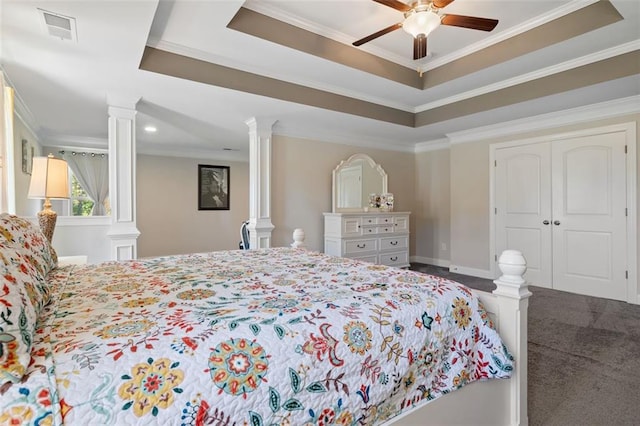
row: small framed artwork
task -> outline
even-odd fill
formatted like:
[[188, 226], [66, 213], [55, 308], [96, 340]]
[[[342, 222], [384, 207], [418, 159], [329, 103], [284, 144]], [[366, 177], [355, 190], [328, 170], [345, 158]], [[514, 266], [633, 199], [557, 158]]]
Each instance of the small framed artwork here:
[[34, 153], [34, 147], [31, 147], [27, 139], [22, 139], [22, 172], [30, 175], [32, 171], [32, 161]]
[[198, 210], [230, 210], [230, 170], [229, 166], [198, 165]]

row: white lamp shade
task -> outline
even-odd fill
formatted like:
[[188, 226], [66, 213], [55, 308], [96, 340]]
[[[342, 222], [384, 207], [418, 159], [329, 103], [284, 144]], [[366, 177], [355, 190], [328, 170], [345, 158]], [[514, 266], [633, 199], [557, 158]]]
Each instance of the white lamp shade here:
[[427, 36], [441, 24], [441, 17], [432, 11], [429, 10], [425, 11], [420, 11], [410, 14], [404, 21], [402, 25], [403, 26], [403, 30], [412, 35], [414, 38], [421, 34]]
[[52, 155], [47, 157], [33, 157], [32, 174], [28, 194], [28, 198], [32, 198], [69, 199], [68, 166], [65, 160], [54, 158]]

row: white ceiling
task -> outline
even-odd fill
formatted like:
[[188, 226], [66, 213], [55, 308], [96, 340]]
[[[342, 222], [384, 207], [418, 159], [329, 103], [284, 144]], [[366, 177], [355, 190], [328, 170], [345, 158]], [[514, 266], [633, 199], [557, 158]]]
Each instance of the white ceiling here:
[[[640, 48], [640, 3], [636, 0], [612, 0], [624, 20], [451, 81], [426, 90], [420, 90], [227, 28], [228, 23], [242, 6], [347, 44], [401, 20], [402, 13], [369, 0], [226, 1], [86, 0], [57, 1], [1, 0], [1, 64], [25, 107], [20, 113], [46, 145], [107, 147], [107, 99], [116, 96], [139, 97], [137, 142], [141, 152], [238, 158], [248, 156], [248, 129], [244, 122], [253, 116], [277, 120], [274, 133], [317, 139], [411, 150], [418, 143], [441, 140], [447, 133], [640, 94], [640, 77], [632, 76], [417, 128], [398, 125], [171, 77], [138, 69], [145, 45], [231, 67], [414, 113], [497, 90], [506, 86]], [[361, 46], [366, 51], [396, 63], [428, 73], [431, 69], [592, 4], [596, 0], [458, 0], [446, 7], [445, 12], [499, 19], [500, 23], [492, 33], [442, 26], [429, 36], [429, 58], [412, 61], [412, 38], [400, 29]], [[47, 35], [39, 8], [77, 19], [77, 42], [57, 39]], [[159, 132], [148, 135], [141, 130], [147, 124], [155, 125]]]

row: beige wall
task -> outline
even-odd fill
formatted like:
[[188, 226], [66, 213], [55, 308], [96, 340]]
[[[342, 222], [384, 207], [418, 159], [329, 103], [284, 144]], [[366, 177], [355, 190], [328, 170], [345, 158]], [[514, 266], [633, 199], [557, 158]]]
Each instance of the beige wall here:
[[[489, 208], [490, 204], [489, 187], [490, 166], [489, 161], [490, 145], [496, 143], [543, 136], [626, 122], [635, 121], [637, 128], [637, 137], [640, 136], [638, 125], [640, 114], [616, 118], [534, 132], [524, 133], [520, 135], [492, 139], [455, 145], [451, 146], [451, 210], [450, 214], [451, 242], [451, 264], [486, 271], [490, 269], [489, 243], [491, 238], [489, 229], [490, 223]], [[637, 149], [636, 164], [640, 163], [640, 149]], [[637, 211], [640, 212], [640, 197], [636, 196], [637, 200]], [[416, 198], [420, 199], [427, 194], [417, 193]], [[638, 174], [638, 189], [640, 189], [640, 172]], [[640, 266], [640, 257], [637, 262]]]
[[434, 151], [417, 153], [415, 159], [416, 192], [413, 227], [415, 249], [411, 254], [419, 262], [448, 266], [450, 242], [450, 197], [451, 193], [450, 178], [450, 149], [442, 149]]
[[[309, 249], [323, 251], [323, 212], [331, 212], [331, 200], [332, 170], [343, 160], [356, 153], [363, 153], [372, 157], [388, 173], [388, 191], [394, 194], [394, 211], [411, 211], [414, 206], [415, 189], [414, 176], [414, 154], [343, 145], [282, 136], [274, 136], [272, 147], [272, 222], [275, 227], [272, 236], [272, 246], [283, 246], [291, 244], [293, 229], [302, 227], [306, 234], [306, 244]], [[412, 233], [411, 247], [414, 243]]]
[[[137, 225], [141, 234], [138, 240], [138, 257], [144, 257], [232, 249], [237, 249], [240, 238], [240, 226], [249, 216], [249, 164], [245, 162], [234, 162], [145, 155], [137, 155]], [[222, 165], [230, 166], [230, 210], [198, 211], [197, 207], [198, 197], [198, 164]]]

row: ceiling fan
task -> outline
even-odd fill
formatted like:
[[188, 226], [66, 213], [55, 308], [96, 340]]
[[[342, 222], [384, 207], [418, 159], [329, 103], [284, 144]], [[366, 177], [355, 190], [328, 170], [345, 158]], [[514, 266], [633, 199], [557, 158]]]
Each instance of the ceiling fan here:
[[413, 59], [417, 60], [427, 56], [427, 35], [441, 25], [446, 25], [485, 31], [493, 31], [499, 20], [451, 14], [438, 14], [440, 10], [455, 0], [416, 0], [409, 4], [404, 3], [398, 0], [372, 0], [402, 12], [405, 18], [402, 22], [397, 23], [352, 43], [355, 46], [359, 46], [400, 28], [402, 28], [414, 37]]

